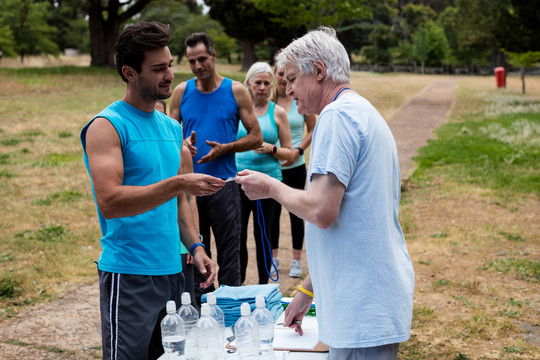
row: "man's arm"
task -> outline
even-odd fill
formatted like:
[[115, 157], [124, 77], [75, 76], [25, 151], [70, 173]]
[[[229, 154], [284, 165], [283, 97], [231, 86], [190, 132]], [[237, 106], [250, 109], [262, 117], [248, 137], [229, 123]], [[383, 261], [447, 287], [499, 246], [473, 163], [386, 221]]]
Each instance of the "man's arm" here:
[[177, 121], [181, 122], [180, 108], [179, 107], [185, 90], [186, 84], [187, 83], [183, 82], [178, 85], [177, 85], [173, 91], [170, 102], [170, 107], [169, 105], [170, 111], [170, 117], [177, 120]]
[[345, 186], [339, 181], [335, 175], [331, 173], [325, 174], [313, 174], [310, 190], [303, 190], [291, 188], [280, 181], [267, 175], [257, 172], [249, 170], [240, 171], [236, 178], [236, 182], [242, 185], [242, 188], [250, 200], [266, 198], [273, 198], [286, 208], [290, 212], [305, 220], [310, 222], [319, 227], [325, 229], [332, 225], [338, 216], [345, 190]]
[[[178, 223], [181, 240], [186, 248], [190, 250], [193, 245], [199, 242], [198, 232], [195, 227], [190, 206], [186, 199], [185, 193], [181, 193], [177, 198], [178, 202]], [[202, 246], [198, 246], [193, 249], [193, 257], [195, 265], [200, 272], [205, 277], [205, 281], [200, 283], [200, 288], [206, 288], [211, 285], [214, 281], [216, 273], [214, 263], [208, 256]]]
[[106, 118], [97, 118], [89, 125], [86, 135], [86, 146], [85, 150], [88, 157], [90, 171], [97, 203], [100, 211], [106, 219], [119, 217], [134, 216], [150, 210], [176, 197], [185, 191], [197, 195], [210, 195], [221, 189], [225, 184], [224, 180], [201, 174], [193, 174], [179, 175], [145, 186], [131, 186], [123, 185], [123, 160], [120, 139], [113, 125]]
[[239, 115], [243, 124], [247, 131], [247, 135], [239, 139], [232, 142], [223, 144], [207, 140], [206, 143], [212, 147], [209, 153], [201, 158], [197, 163], [203, 163], [211, 161], [223, 154], [241, 152], [256, 149], [261, 146], [263, 139], [262, 133], [253, 109], [251, 98], [246, 88], [240, 83], [236, 81], [233, 81], [232, 88], [234, 96], [239, 108]]

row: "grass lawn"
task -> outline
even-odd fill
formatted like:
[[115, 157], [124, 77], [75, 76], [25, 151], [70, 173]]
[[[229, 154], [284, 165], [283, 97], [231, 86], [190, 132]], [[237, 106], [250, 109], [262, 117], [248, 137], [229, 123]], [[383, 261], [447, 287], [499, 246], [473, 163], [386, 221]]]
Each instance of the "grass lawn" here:
[[[416, 288], [412, 338], [401, 346], [400, 359], [536, 359], [540, 357], [540, 212], [540, 174], [539, 170], [540, 136], [540, 78], [527, 77], [527, 95], [520, 95], [521, 83], [517, 77], [508, 77], [508, 89], [495, 89], [495, 77], [459, 77], [456, 101], [448, 123], [437, 130], [437, 138], [422, 149], [417, 159], [418, 169], [403, 187], [400, 218], [416, 273]], [[0, 324], [19, 314], [26, 306], [52, 300], [72, 286], [96, 281], [95, 264], [100, 252], [98, 222], [88, 176], [83, 163], [79, 137], [80, 129], [101, 109], [123, 96], [125, 87], [115, 71], [80, 67], [62, 67], [49, 69], [0, 69], [0, 288]], [[351, 86], [374, 104], [387, 120], [402, 106], [428, 84], [446, 77], [396, 74], [353, 73]], [[185, 66], [177, 66], [175, 84], [192, 76]], [[232, 67], [224, 68], [223, 73], [242, 82], [244, 75]]]

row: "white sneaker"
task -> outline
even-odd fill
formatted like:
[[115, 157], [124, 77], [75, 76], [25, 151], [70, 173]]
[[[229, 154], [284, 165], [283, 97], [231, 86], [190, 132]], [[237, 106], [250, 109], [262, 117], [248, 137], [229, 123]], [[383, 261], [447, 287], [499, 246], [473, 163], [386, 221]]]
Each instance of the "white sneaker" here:
[[271, 264], [270, 274], [272, 277], [276, 276], [276, 268], [279, 272], [280, 266], [280, 261], [278, 257], [274, 257], [273, 260], [273, 264], [274, 262], [275, 268]]
[[291, 263], [289, 274], [290, 277], [297, 278], [301, 276], [302, 274], [302, 265], [300, 260], [298, 259], [293, 259]]

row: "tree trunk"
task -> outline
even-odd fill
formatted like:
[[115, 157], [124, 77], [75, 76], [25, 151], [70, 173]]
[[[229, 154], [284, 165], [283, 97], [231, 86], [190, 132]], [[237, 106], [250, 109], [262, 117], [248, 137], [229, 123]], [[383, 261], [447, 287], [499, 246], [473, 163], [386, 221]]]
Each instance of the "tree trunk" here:
[[91, 65], [101, 67], [115, 67], [114, 57], [115, 51], [115, 42], [118, 35], [119, 24], [118, 21], [118, 16], [111, 16], [111, 11], [113, 6], [114, 0], [112, 0], [108, 7], [109, 15], [106, 21], [103, 16], [103, 11], [100, 0], [89, 0], [89, 26], [90, 34], [91, 56]]
[[255, 43], [251, 41], [243, 41], [243, 50], [242, 65], [241, 70], [243, 71], [247, 71], [252, 64], [256, 62], [255, 49], [254, 51]]
[[[89, 18], [90, 42], [91, 52], [91, 66], [115, 68], [115, 46], [119, 33], [120, 28], [123, 23], [139, 13], [151, 0], [138, 0], [132, 6], [127, 9], [123, 8], [121, 12], [120, 0], [110, 0], [106, 1], [98, 0], [89, 0], [89, 8], [88, 12]], [[103, 17], [104, 13], [106, 13], [106, 17]]]

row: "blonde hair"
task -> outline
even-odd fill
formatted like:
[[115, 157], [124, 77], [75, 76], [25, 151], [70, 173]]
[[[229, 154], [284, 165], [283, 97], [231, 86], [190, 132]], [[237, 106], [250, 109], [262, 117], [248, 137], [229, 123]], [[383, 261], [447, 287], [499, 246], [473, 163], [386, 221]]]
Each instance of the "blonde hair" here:
[[[256, 75], [260, 73], [268, 73], [271, 75], [273, 84], [275, 81], [274, 73], [273, 73], [272, 69], [268, 63], [264, 62], [255, 62], [249, 69], [246, 75], [246, 77], [244, 81], [244, 84], [248, 90], [248, 91], [252, 97], [253, 95], [247, 83]], [[273, 91], [271, 91], [269, 95], [267, 101], [268, 99], [269, 101], [272, 96]]]

